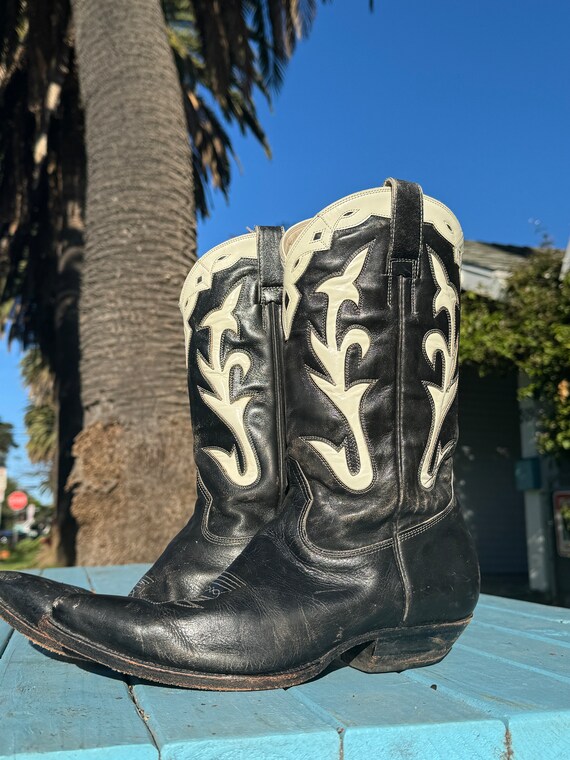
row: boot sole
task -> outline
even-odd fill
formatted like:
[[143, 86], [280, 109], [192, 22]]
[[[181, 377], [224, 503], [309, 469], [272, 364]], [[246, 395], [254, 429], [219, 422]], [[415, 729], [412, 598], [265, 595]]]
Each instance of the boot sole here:
[[58, 648], [58, 643], [46, 634], [36, 628], [29, 625], [21, 618], [13, 613], [10, 609], [0, 605], [0, 617], [6, 621], [14, 630], [24, 635], [34, 644], [55, 654], [68, 659], [77, 660], [81, 659], [81, 656], [72, 651], [69, 651], [62, 648]]
[[53, 636], [63, 645], [80, 655], [104, 665], [118, 672], [167, 685], [185, 688], [224, 691], [243, 691], [288, 688], [305, 682], [319, 675], [334, 659], [341, 657], [346, 664], [368, 673], [394, 672], [435, 664], [444, 658], [472, 618], [470, 617], [451, 623], [441, 623], [410, 627], [383, 629], [360, 636], [333, 648], [322, 657], [298, 668], [270, 674], [250, 675], [232, 675], [216, 674], [164, 667], [134, 659], [129, 659], [117, 653], [101, 648], [86, 640], [63, 631], [48, 618], [44, 618], [40, 624], [43, 630], [53, 631]]

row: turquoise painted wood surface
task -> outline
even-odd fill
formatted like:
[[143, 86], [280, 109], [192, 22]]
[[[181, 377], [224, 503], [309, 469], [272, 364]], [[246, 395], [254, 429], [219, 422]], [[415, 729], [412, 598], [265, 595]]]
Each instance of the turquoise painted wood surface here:
[[[568, 760], [570, 756], [570, 611], [484, 595], [477, 609], [474, 620], [448, 657], [439, 665], [398, 674], [367, 675], [336, 664], [314, 682], [286, 690], [248, 693], [203, 692], [169, 688], [121, 677], [93, 664], [79, 664], [44, 653], [0, 621], [0, 760], [124, 760], [287, 760], [377, 760]], [[147, 567], [140, 565], [107, 568], [75, 568], [45, 571], [46, 576], [85, 587], [100, 593], [127, 593]]]
[[[158, 752], [152, 737], [132, 700], [128, 686], [123, 679], [114, 677], [95, 665], [77, 665], [41, 650], [33, 645], [22, 635], [13, 633], [0, 660], [0, 758], [63, 760], [81, 759], [90, 760], [158, 760]], [[46, 571], [44, 575], [77, 585], [89, 587], [88, 575], [80, 567], [64, 570]]]

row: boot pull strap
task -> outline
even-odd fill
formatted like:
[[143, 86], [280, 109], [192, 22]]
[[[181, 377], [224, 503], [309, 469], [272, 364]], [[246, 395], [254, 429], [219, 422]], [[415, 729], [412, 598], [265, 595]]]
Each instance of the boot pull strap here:
[[280, 253], [280, 242], [284, 232], [284, 227], [256, 226], [258, 262], [258, 277], [260, 301], [263, 305], [270, 302], [281, 303], [283, 277]]
[[422, 189], [418, 184], [402, 180], [388, 178], [384, 184], [392, 188], [391, 215], [391, 237], [388, 258], [388, 274], [409, 277], [417, 277], [423, 238], [423, 198]]

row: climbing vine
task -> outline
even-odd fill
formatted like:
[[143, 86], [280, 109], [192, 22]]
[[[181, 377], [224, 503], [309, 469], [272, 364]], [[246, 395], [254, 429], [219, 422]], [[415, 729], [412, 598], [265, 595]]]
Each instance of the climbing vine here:
[[503, 299], [497, 302], [469, 292], [463, 294], [462, 321], [462, 337], [460, 360], [463, 364], [477, 366], [481, 374], [515, 368], [529, 380], [519, 392], [521, 398], [533, 398], [538, 404], [538, 447], [541, 453], [570, 457], [570, 273], [561, 279], [562, 252], [553, 250], [538, 250], [510, 276]]

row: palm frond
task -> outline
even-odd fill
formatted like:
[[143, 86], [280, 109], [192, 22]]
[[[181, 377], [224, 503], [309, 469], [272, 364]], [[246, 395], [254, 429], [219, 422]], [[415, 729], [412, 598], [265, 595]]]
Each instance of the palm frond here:
[[246, 98], [238, 88], [233, 88], [228, 91], [227, 106], [223, 109], [224, 117], [230, 122], [235, 121], [244, 135], [248, 130], [253, 134], [263, 147], [268, 158], [271, 158], [271, 149], [265, 133], [258, 119], [255, 103], [250, 99]]
[[185, 109], [188, 127], [193, 149], [193, 164], [195, 187], [195, 200], [197, 210], [204, 216], [208, 216], [208, 192], [207, 188], [210, 183], [227, 195], [231, 177], [231, 168], [230, 157], [234, 154], [229, 137], [216, 115], [196, 92], [188, 91], [185, 100]]
[[6, 463], [6, 459], [10, 449], [18, 447], [13, 435], [13, 425], [10, 423], [5, 423], [0, 420], [0, 467], [5, 467]]
[[51, 462], [55, 454], [56, 442], [56, 426], [55, 409], [53, 405], [43, 405], [29, 404], [25, 409], [24, 420], [28, 437], [26, 448], [30, 461], [34, 464]]
[[0, 94], [21, 61], [25, 47], [25, 38], [28, 27], [25, 14], [26, 0], [4, 0], [0, 5]]
[[36, 346], [26, 351], [20, 362], [20, 369], [24, 385], [28, 392], [30, 402], [26, 408], [24, 419], [28, 439], [26, 447], [31, 462], [35, 464], [53, 462], [56, 445], [56, 415], [54, 399], [54, 377], [47, 362], [46, 358]]
[[51, 403], [53, 398], [53, 376], [47, 363], [45, 358], [37, 348], [30, 348], [23, 356], [20, 362], [20, 369], [23, 381], [31, 400], [36, 404], [41, 405], [45, 405]]
[[[266, 135], [258, 119], [255, 98], [257, 93], [271, 103], [272, 93], [278, 91], [283, 81], [286, 66], [298, 40], [310, 32], [316, 13], [318, 0], [162, 0], [170, 41], [185, 96], [185, 106], [189, 133], [193, 143], [193, 160], [196, 207], [201, 215], [207, 214], [209, 198], [207, 184], [219, 188], [226, 196], [231, 179], [231, 157], [235, 160], [227, 132], [222, 126], [223, 120], [237, 125], [242, 133], [251, 133], [261, 144], [267, 156], [272, 155]], [[209, 95], [219, 110], [219, 117], [213, 107], [207, 107], [205, 94]]]

